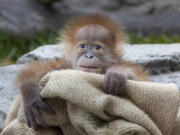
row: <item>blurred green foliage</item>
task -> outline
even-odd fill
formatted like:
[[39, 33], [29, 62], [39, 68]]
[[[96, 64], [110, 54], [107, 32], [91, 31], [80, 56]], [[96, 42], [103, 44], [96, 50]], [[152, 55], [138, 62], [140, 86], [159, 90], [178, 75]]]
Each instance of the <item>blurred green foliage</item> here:
[[141, 34], [135, 34], [129, 33], [128, 36], [130, 45], [131, 44], [144, 44], [148, 43], [151, 44], [160, 43], [164, 44], [175, 43], [180, 43], [180, 35], [169, 35], [165, 34], [157, 35], [149, 35], [145, 36]]
[[[46, 44], [54, 44], [58, 42], [59, 37], [57, 33], [46, 32], [37, 34], [36, 38], [18, 37], [13, 37], [6, 33], [0, 32], [0, 65], [5, 65], [15, 63], [16, 60], [25, 53], [26, 53], [38, 47], [39, 46]], [[129, 39], [128, 42], [132, 44], [155, 43], [180, 43], [180, 36], [170, 36], [162, 34], [163, 35], [158, 35], [154, 36], [154, 35], [145, 36], [141, 34], [135, 34], [129, 33], [128, 35]]]
[[20, 37], [13, 37], [6, 33], [2, 32], [0, 32], [0, 65], [5, 65], [15, 63], [16, 60], [25, 53], [26, 53], [38, 47], [39, 46], [47, 44], [54, 44], [58, 42], [58, 34], [56, 33], [44, 32], [46, 33], [38, 33], [36, 36], [36, 38]]

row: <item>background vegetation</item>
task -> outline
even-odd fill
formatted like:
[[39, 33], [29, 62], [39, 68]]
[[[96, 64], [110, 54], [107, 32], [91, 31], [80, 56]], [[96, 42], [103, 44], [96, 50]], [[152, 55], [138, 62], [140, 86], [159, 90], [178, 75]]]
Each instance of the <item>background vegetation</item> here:
[[46, 32], [42, 34], [42, 33], [37, 34], [36, 38], [18, 37], [13, 37], [6, 33], [2, 33], [1, 31], [0, 36], [0, 66], [2, 65], [6, 65], [10, 64], [15, 63], [18, 58], [24, 54], [38, 47], [39, 46], [47, 44], [54, 44], [58, 42], [58, 34], [56, 33], [52, 33]]
[[[39, 46], [46, 44], [54, 44], [58, 42], [59, 37], [57, 33], [54, 33], [46, 32], [42, 34], [42, 33], [37, 34], [36, 38], [17, 37], [13, 37], [6, 33], [2, 33], [1, 31], [0, 36], [0, 65], [6, 65], [14, 63], [19, 57], [28, 52], [38, 47]], [[145, 36], [141, 34], [135, 34], [129, 33], [128, 36], [129, 37], [128, 42], [132, 44], [157, 43], [175, 43], [180, 42], [180, 37], [178, 36], [170, 36], [162, 34], [160, 35], [151, 35]]]

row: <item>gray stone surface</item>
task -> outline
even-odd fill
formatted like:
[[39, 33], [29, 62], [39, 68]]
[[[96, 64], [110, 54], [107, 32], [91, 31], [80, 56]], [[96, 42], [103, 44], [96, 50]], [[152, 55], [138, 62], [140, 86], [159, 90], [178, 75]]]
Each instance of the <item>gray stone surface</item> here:
[[[125, 29], [135, 32], [152, 33], [156, 33], [156, 34], [164, 32], [168, 33], [177, 34], [180, 32], [180, 1], [178, 0], [124, 0], [63, 0], [0, 0], [0, 31], [10, 32], [9, 34], [17, 36], [35, 36], [35, 33], [43, 32], [47, 30], [54, 31], [58, 31], [67, 19], [71, 18], [72, 16], [84, 13], [89, 13], [96, 12], [104, 13], [108, 15], [113, 16], [119, 20], [124, 25]], [[50, 6], [43, 5], [41, 2], [46, 3], [50, 2]]]
[[68, 15], [67, 13], [62, 14], [59, 12], [57, 12], [53, 9], [49, 9], [39, 2], [35, 0], [0, 0], [0, 30], [2, 31], [8, 32], [13, 35], [27, 36], [31, 36], [31, 37], [37, 32], [43, 32], [47, 30], [50, 30], [55, 31], [61, 26], [64, 21]]
[[16, 79], [16, 76], [19, 70], [22, 69], [23, 65], [9, 65], [11, 66], [6, 66], [0, 67], [0, 132], [1, 132], [4, 122], [6, 115], [11, 105], [17, 94], [19, 94], [19, 91], [17, 87], [15, 79]]
[[179, 72], [169, 73], [156, 75], [152, 76], [151, 79], [153, 82], [160, 82], [163, 83], [161, 82], [166, 83], [175, 83], [178, 87], [180, 90], [180, 70]]
[[0, 111], [0, 133], [2, 131], [3, 125], [5, 121], [6, 115], [4, 112]]
[[84, 9], [83, 8], [83, 6], [87, 10], [91, 11], [99, 9], [101, 11], [112, 11], [118, 13], [122, 13], [133, 14], [137, 15], [148, 14], [164, 12], [166, 13], [171, 12], [175, 12], [180, 11], [180, 1], [178, 0], [138, 0], [98, 0], [67, 0], [65, 1], [68, 6], [69, 7], [73, 9], [80, 10]]
[[43, 46], [42, 46], [24, 55], [17, 60], [17, 64], [22, 64], [30, 62], [34, 60], [44, 61], [48, 59], [54, 59], [63, 58], [64, 56], [63, 47], [60, 45], [45, 45]]
[[[69, 11], [77, 14], [86, 13], [92, 12], [97, 13], [97, 12], [104, 13], [108, 15], [113, 16], [122, 23], [126, 30], [136, 32], [141, 32], [147, 34], [154, 33], [152, 34], [166, 33], [179, 34], [180, 30], [180, 1], [178, 0], [112, 0], [80, 0], [68, 0], [64, 1], [66, 6], [65, 11], [67, 12]], [[62, 3], [58, 4], [61, 6]], [[61, 9], [60, 7], [56, 10]]]
[[[167, 0], [121, 0], [123, 1], [115, 0], [98, 0], [100, 1], [95, 0], [91, 1], [92, 0], [65, 0], [67, 1], [56, 3], [53, 7], [60, 12], [66, 13], [68, 12], [72, 13], [76, 15], [84, 13], [103, 13], [110, 16], [115, 18], [124, 26], [125, 30], [136, 33], [153, 34], [160, 34], [164, 33], [171, 34], [179, 34], [180, 32], [180, 1], [178, 0], [169, 1]], [[162, 5], [158, 3], [161, 3], [158, 1], [161, 1]]]
[[[154, 45], [148, 44], [150, 45], [127, 45], [125, 48], [125, 53], [126, 51], [124, 58], [126, 60], [132, 61], [132, 62], [140, 64], [147, 68], [152, 74], [166, 73], [169, 72], [180, 70], [180, 44], [172, 44], [168, 45], [152, 44]], [[50, 58], [50, 59], [55, 58], [63, 58], [63, 49], [61, 45], [49, 45], [51, 46], [46, 45], [38, 48], [35, 50], [26, 54], [20, 58], [17, 62], [19, 64], [25, 63], [29, 62], [33, 60], [39, 60], [43, 61]]]
[[58, 1], [61, 1], [59, 0], [36, 0], [38, 1], [45, 5], [49, 6]]
[[162, 13], [151, 14], [143, 15], [132, 15], [119, 13], [118, 15], [114, 13], [110, 16], [112, 16], [121, 22], [125, 29], [125, 30], [130, 31], [136, 33], [141, 33], [149, 35], [150, 34], [160, 34], [164, 33], [169, 34], [179, 34], [180, 32], [180, 12], [176, 13], [175, 11], [175, 13], [169, 12], [171, 13], [166, 13], [162, 12]]
[[170, 45], [162, 44], [145, 44], [143, 45], [134, 45], [128, 46], [126, 47], [126, 51], [124, 59], [129, 60], [142, 65], [145, 67], [153, 74], [165, 73], [175, 71], [180, 70], [180, 44], [168, 44]]
[[5, 112], [3, 113], [7, 113], [7, 112], [15, 97], [19, 92], [18, 88], [17, 87], [15, 79], [16, 79], [16, 75], [18, 72], [23, 66], [24, 65], [9, 65], [11, 66], [6, 66], [0, 67], [0, 111]]

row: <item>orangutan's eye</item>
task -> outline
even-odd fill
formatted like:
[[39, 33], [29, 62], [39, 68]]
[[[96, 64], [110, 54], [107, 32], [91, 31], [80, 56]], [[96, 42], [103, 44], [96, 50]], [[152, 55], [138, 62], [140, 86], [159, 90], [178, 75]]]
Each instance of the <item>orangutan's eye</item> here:
[[85, 48], [87, 46], [85, 44], [81, 44], [80, 47], [81, 48]]
[[101, 49], [101, 45], [95, 45], [95, 49], [97, 50]]

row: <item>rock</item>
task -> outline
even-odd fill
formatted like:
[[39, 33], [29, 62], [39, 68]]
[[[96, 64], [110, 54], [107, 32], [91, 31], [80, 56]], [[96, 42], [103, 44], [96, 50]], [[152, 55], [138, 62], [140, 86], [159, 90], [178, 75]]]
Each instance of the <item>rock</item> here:
[[[150, 45], [152, 44], [148, 44], [144, 45], [127, 45], [125, 48], [125, 54], [124, 59], [127, 60], [140, 64], [147, 68], [152, 74], [157, 74], [170, 72], [180, 70], [180, 44], [173, 44], [167, 45], [163, 44], [163, 45], [156, 44]], [[61, 45], [48, 45], [37, 48], [36, 50], [35, 50], [24, 55], [20, 58], [18, 59], [17, 63], [20, 64], [30, 62], [33, 60], [38, 60], [43, 61], [48, 59], [52, 59], [63, 58], [63, 49]]]
[[0, 133], [2, 131], [3, 125], [5, 121], [6, 115], [4, 112], [0, 111]]
[[[160, 34], [164, 33], [171, 34], [179, 34], [180, 32], [180, 1], [178, 0], [174, 0], [170, 1], [166, 0], [112, 0], [79, 0], [66, 0], [64, 2], [67, 8], [66, 8], [64, 12], [72, 12], [76, 14], [89, 13], [96, 13], [98, 12], [106, 14], [110, 16], [112, 16], [122, 23], [125, 28], [125, 30], [136, 33], [140, 32], [146, 34]], [[56, 10], [62, 10], [57, 6]], [[61, 7], [62, 3], [58, 5]]]
[[[121, 4], [121, 1], [112, 0], [114, 1], [110, 0], [98, 0], [100, 1], [96, 1], [98, 5], [101, 5], [101, 8], [105, 10], [110, 10], [111, 11], [112, 10], [113, 11], [119, 8]], [[95, 3], [94, 2], [94, 4], [95, 4]]]
[[[172, 13], [160, 13], [143, 15], [137, 16], [139, 15], [132, 15], [119, 13], [117, 16], [115, 13], [110, 15], [120, 21], [125, 28], [126, 31], [128, 31], [136, 33], [142, 33], [147, 35], [154, 34], [163, 34], [161, 33], [168, 34], [176, 34], [180, 33], [180, 12], [176, 12]], [[141, 9], [144, 10], [148, 10], [146, 8], [145, 9]], [[142, 12], [141, 10], [136, 12]], [[148, 12], [150, 11], [146, 11], [144, 12]], [[143, 6], [142, 8], [144, 8]]]
[[[158, 13], [165, 12], [163, 13], [174, 12], [179, 12], [180, 6], [180, 1], [178, 0], [170, 0], [172, 1], [166, 0], [112, 0], [89, 0], [66, 0], [65, 2], [69, 8], [79, 11], [79, 10], [83, 11], [82, 10], [93, 12], [92, 11], [98, 12], [96, 11], [108, 12], [112, 11], [118, 14], [118, 13], [122, 13], [138, 15], [144, 15]], [[149, 10], [144, 10], [147, 9]]]
[[171, 44], [167, 45], [163, 44], [146, 44], [142, 45], [134, 45], [126, 46], [125, 50], [126, 52], [124, 58], [125, 59], [142, 65], [146, 68], [153, 74], [157, 74], [171, 72], [175, 71], [180, 70], [180, 44]]
[[36, 49], [35, 50], [28, 53], [24, 55], [17, 60], [17, 64], [22, 64], [30, 62], [34, 60], [43, 61], [44, 61], [48, 59], [54, 59], [63, 58], [64, 55], [63, 48], [61, 45], [45, 45], [43, 46], [42, 46]]
[[178, 71], [179, 72], [169, 73], [157, 75], [152, 76], [151, 79], [153, 82], [168, 83], [175, 83], [178, 87], [180, 90], [180, 72]]
[[[9, 65], [11, 66], [6, 66], [0, 67], [0, 89], [1, 87], [0, 94], [0, 112], [7, 113], [10, 106], [11, 106], [12, 102], [16, 96], [19, 92], [18, 87], [17, 89], [16, 81], [15, 83], [16, 76], [18, 72], [23, 66], [24, 65]], [[2, 116], [0, 113], [0, 126], [1, 124], [1, 116]]]
[[180, 1], [178, 0], [170, 0], [172, 1], [166, 0], [154, 0], [154, 8], [155, 12], [166, 12], [166, 13], [170, 12], [174, 12], [178, 11], [179, 13], [180, 9]]
[[49, 5], [49, 6], [58, 1], [61, 1], [59, 0], [36, 0], [38, 1], [42, 3], [42, 4]]
[[141, 4], [149, 1], [147, 0], [128, 0], [124, 1], [126, 4], [133, 5]]
[[[11, 35], [15, 36], [26, 36], [33, 37], [37, 33], [41, 33], [45, 31], [50, 31], [57, 32], [63, 25], [65, 21], [75, 15], [78, 15], [84, 13], [101, 12], [114, 17], [121, 22], [128, 31], [141, 32], [147, 34], [153, 33], [154, 34], [168, 33], [169, 34], [180, 34], [180, 0], [170, 0], [172, 1], [164, 0], [103, 0], [68, 0], [64, 1], [60, 0], [0, 0], [0, 32], [3, 31], [7, 32]], [[49, 4], [52, 6], [47, 6], [42, 4], [43, 3]]]
[[9, 34], [17, 36], [28, 36], [32, 37], [36, 33], [43, 32], [47, 30], [53, 31], [57, 31], [57, 30], [63, 23], [65, 18], [67, 18], [68, 14], [62, 14], [52, 9], [49, 9], [39, 2], [35, 0], [1, 0], [0, 3], [0, 30], [2, 31], [9, 32]]

